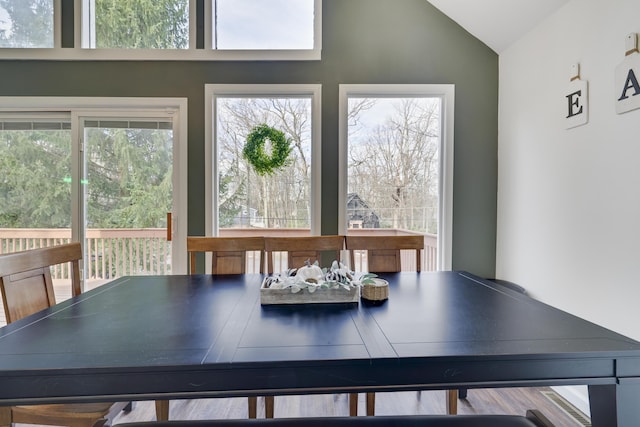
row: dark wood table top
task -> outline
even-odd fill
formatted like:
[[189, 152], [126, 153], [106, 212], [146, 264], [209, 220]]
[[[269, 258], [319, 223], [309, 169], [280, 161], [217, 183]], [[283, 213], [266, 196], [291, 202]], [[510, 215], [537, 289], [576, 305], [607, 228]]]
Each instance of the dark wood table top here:
[[470, 387], [580, 384], [613, 385], [640, 379], [640, 346], [638, 342], [534, 300], [509, 289], [462, 272], [388, 273], [380, 275], [390, 281], [390, 299], [381, 305], [351, 304], [260, 306], [259, 295], [260, 275], [226, 276], [149, 276], [125, 277], [0, 329], [0, 399], [1, 403], [112, 400], [125, 396], [135, 399], [306, 392], [421, 389], [463, 386]]

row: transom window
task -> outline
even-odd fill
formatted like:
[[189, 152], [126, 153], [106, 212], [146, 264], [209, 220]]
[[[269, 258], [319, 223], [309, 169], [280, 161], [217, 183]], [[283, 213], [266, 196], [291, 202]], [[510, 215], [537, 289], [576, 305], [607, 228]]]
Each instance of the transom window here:
[[215, 32], [213, 39], [213, 45], [215, 49], [246, 49], [269, 50], [292, 49], [314, 49], [314, 0], [214, 0], [215, 8], [213, 16]]
[[93, 48], [128, 49], [185, 49], [189, 47], [189, 0], [84, 0], [82, 4], [83, 14], [83, 47]]
[[75, 0], [71, 2], [59, 0], [0, 0], [0, 59], [32, 59], [109, 60], [120, 59], [155, 60], [319, 60], [321, 51], [321, 0], [169, 0]]
[[0, 0], [0, 48], [54, 48], [54, 0]]

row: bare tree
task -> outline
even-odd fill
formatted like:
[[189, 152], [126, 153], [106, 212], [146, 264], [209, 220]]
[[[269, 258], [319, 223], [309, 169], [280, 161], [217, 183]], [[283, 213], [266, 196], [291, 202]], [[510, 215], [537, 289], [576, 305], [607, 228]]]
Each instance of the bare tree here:
[[[246, 183], [246, 193], [243, 202], [235, 201], [244, 205], [247, 212], [255, 208], [263, 220], [261, 225], [268, 228], [308, 227], [310, 223], [310, 172], [311, 135], [310, 100], [302, 98], [270, 98], [229, 98], [219, 103], [218, 126], [218, 136], [219, 158], [218, 173], [222, 175], [235, 174], [233, 188], [240, 188], [240, 183]], [[254, 127], [263, 123], [283, 131], [293, 146], [293, 150], [286, 165], [271, 175], [260, 175], [255, 173], [241, 154], [247, 136]], [[231, 207], [220, 204], [221, 211]], [[237, 166], [235, 170], [231, 167], [232, 163]], [[268, 140], [265, 149], [269, 151]], [[226, 196], [221, 194], [221, 199]]]
[[349, 181], [350, 191], [356, 192], [378, 213], [386, 227], [413, 229], [423, 228], [428, 221], [423, 217], [429, 213], [427, 207], [433, 205], [434, 197], [437, 203], [439, 111], [437, 102], [424, 102], [419, 98], [404, 98], [396, 102], [394, 113], [365, 136], [360, 136], [360, 144], [351, 144], [352, 139], [350, 134]]

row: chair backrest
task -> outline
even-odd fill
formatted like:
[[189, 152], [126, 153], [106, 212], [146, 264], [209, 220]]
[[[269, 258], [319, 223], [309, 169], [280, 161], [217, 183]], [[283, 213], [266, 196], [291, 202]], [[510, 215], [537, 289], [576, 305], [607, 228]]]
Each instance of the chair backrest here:
[[82, 257], [81, 244], [76, 242], [52, 247], [36, 249], [0, 255], [0, 285], [7, 323], [13, 322], [36, 312], [55, 305], [55, 296], [51, 276], [50, 267], [59, 264], [70, 263], [70, 270], [72, 289], [72, 293], [75, 297], [81, 293], [80, 274], [80, 261]]
[[212, 265], [211, 274], [215, 275], [228, 274], [246, 274], [247, 252], [255, 252], [256, 260], [259, 266], [260, 273], [264, 272], [262, 257], [265, 243], [263, 237], [194, 237], [187, 237], [187, 250], [190, 260], [190, 274], [196, 274], [196, 257], [198, 253], [203, 253], [210, 252], [212, 255]]
[[285, 237], [265, 237], [265, 250], [267, 258], [268, 269], [268, 273], [274, 273], [274, 252], [287, 252], [288, 268], [298, 268], [304, 265], [308, 259], [312, 264], [316, 261], [321, 262], [321, 253], [330, 251], [334, 252], [335, 260], [340, 260], [340, 254], [344, 247], [344, 236], [340, 235], [333, 235], [329, 236], [307, 236]]
[[354, 252], [357, 250], [367, 250], [367, 255], [368, 271], [373, 272], [397, 272], [402, 271], [401, 250], [415, 250], [416, 256], [416, 271], [421, 271], [421, 252], [424, 248], [424, 236], [420, 235], [378, 235], [376, 236], [346, 236], [346, 248], [349, 252], [350, 260], [350, 267], [355, 270], [355, 261]]

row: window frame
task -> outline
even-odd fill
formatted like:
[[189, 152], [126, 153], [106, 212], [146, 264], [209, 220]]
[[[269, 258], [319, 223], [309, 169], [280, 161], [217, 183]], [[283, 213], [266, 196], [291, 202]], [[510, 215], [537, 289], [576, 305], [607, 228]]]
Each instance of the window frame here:
[[86, 24], [90, 18], [86, 14], [84, 3], [90, 0], [73, 0], [74, 8], [74, 47], [62, 48], [62, 0], [54, 0], [54, 48], [0, 48], [0, 59], [76, 60], [115, 60], [134, 61], [147, 60], [194, 61], [284, 61], [289, 60], [312, 61], [321, 59], [322, 41], [322, 0], [314, 0], [314, 49], [268, 50], [212, 50], [212, 33], [213, 29], [212, 8], [212, 0], [204, 0], [204, 48], [196, 48], [197, 30], [197, 0], [189, 0], [189, 47], [185, 49], [97, 49], [88, 47]]
[[219, 236], [218, 201], [219, 178], [216, 167], [215, 174], [213, 166], [218, 164], [217, 133], [217, 116], [216, 99], [222, 97], [247, 97], [252, 98], [267, 97], [308, 96], [311, 100], [311, 143], [310, 222], [311, 235], [319, 235], [321, 230], [320, 206], [321, 194], [321, 84], [206, 84], [205, 89], [205, 231], [207, 236]]
[[455, 85], [451, 84], [340, 84], [339, 89], [339, 161], [338, 218], [339, 232], [346, 235], [348, 226], [346, 214], [348, 159], [348, 97], [370, 97], [374, 98], [395, 97], [433, 97], [442, 99], [441, 123], [440, 154], [438, 192], [439, 201], [438, 224], [438, 259], [437, 264], [439, 270], [450, 270], [452, 266], [453, 181], [454, 129], [454, 115]]

